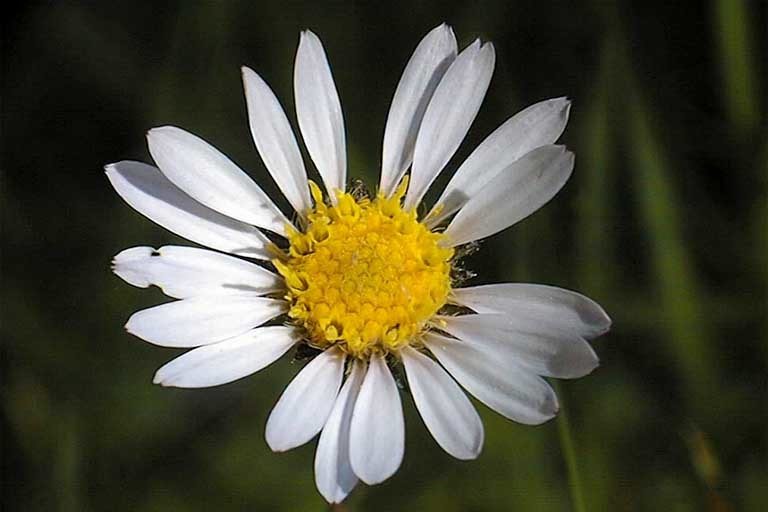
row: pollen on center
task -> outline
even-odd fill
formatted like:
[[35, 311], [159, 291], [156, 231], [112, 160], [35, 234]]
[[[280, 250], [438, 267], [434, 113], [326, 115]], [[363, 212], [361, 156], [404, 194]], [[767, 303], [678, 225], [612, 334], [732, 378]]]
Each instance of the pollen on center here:
[[444, 235], [432, 232], [417, 220], [416, 212], [402, 210], [401, 201], [407, 185], [404, 181], [393, 196], [386, 198], [382, 193], [372, 200], [366, 197], [357, 200], [352, 194], [337, 192], [337, 205], [326, 204], [317, 185], [310, 183], [316, 207], [307, 215], [306, 229], [289, 233], [290, 246], [287, 255], [272, 261], [285, 279], [288, 291], [286, 297], [290, 304], [289, 316], [307, 331], [310, 344], [321, 349], [336, 345], [354, 357], [367, 358], [371, 353], [395, 351], [416, 339], [429, 319], [445, 304], [451, 285], [450, 275], [453, 250], [437, 245]]

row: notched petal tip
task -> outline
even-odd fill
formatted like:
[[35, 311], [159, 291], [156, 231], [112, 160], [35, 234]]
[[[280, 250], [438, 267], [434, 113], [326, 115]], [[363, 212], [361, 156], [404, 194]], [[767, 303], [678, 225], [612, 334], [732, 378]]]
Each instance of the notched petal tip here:
[[319, 38], [311, 29], [307, 28], [300, 31], [300, 42], [302, 42], [306, 40], [310, 40], [313, 42], [317, 41], [318, 42], [319, 42]]
[[572, 102], [572, 100], [567, 96], [560, 96], [558, 97], [552, 98], [548, 100], [543, 100], [546, 102], [550, 102], [548, 103], [556, 104], [554, 103], [561, 104], [563, 108], [564, 107], [569, 106]]
[[131, 165], [138, 162], [127, 160], [121, 160], [121, 161], [109, 163], [104, 165], [104, 171], [110, 181], [114, 180], [117, 176], [121, 174], [120, 167], [126, 165]]
[[[495, 61], [496, 57], [494, 44], [490, 42], [481, 43], [479, 48], [475, 57], [479, 61], [490, 67], [492, 70], [495, 66]], [[475, 40], [480, 44], [480, 39]]]
[[164, 367], [162, 367], [156, 371], [153, 377], [152, 382], [154, 384], [166, 388], [170, 388], [174, 387], [183, 388], [187, 386], [178, 386], [178, 375], [170, 374], [164, 371]]
[[455, 38], [453, 27], [446, 22], [443, 22], [432, 30], [438, 30], [443, 33], [444, 36], [453, 37]]
[[479, 50], [482, 45], [480, 38], [476, 38], [470, 44], [462, 51], [471, 51], [475, 52]]
[[146, 137], [150, 145], [154, 139], [157, 143], [159, 138], [164, 138], [171, 137], [176, 134], [185, 132], [181, 128], [171, 125], [161, 125], [163, 126], [153, 127], [146, 131]]

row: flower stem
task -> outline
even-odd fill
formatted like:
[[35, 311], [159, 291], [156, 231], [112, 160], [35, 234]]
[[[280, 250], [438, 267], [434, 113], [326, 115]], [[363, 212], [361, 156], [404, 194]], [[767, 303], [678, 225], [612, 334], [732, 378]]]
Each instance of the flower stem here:
[[558, 431], [560, 443], [568, 474], [568, 482], [573, 512], [586, 512], [583, 489], [576, 456], [574, 443], [567, 411], [562, 400], [562, 391], [559, 385], [555, 384], [556, 391], [560, 399], [560, 408], [557, 421], [558, 425]]

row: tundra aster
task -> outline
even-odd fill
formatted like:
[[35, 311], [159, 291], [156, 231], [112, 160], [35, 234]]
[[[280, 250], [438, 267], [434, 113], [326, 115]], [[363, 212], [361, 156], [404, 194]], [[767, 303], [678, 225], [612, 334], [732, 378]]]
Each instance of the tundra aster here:
[[380, 182], [374, 195], [359, 188], [348, 192], [344, 119], [328, 61], [320, 39], [310, 31], [301, 33], [294, 74], [296, 113], [303, 140], [325, 189], [310, 181], [289, 121], [270, 87], [252, 69], [242, 68], [251, 132], [262, 161], [296, 213], [287, 217], [248, 175], [211, 145], [182, 129], [169, 126], [149, 130], [147, 145], [157, 167], [127, 160], [106, 166], [107, 176], [119, 195], [133, 208], [170, 231], [213, 250], [190, 247], [133, 247], [114, 257], [114, 272], [133, 286], [159, 286], [174, 301], [134, 313], [125, 326], [130, 333], [158, 346], [192, 348], [156, 371], [155, 383], [190, 388], [222, 385], [258, 371], [298, 346], [315, 355], [284, 390], [266, 424], [266, 441], [275, 452], [300, 446], [320, 434], [315, 459], [316, 484], [329, 503], [343, 500], [359, 480], [372, 485], [383, 481], [398, 469], [404, 454], [404, 422], [400, 396], [392, 368], [403, 368], [415, 405], [432, 436], [445, 451], [459, 459], [474, 459], [481, 451], [484, 435], [481, 419], [462, 388], [502, 415], [524, 424], [539, 424], [555, 416], [558, 407], [555, 393], [542, 377], [574, 378], [589, 374], [599, 362], [586, 340], [606, 332], [611, 322], [599, 305], [580, 294], [551, 286], [513, 283], [460, 287], [458, 260], [464, 246], [508, 228], [547, 203], [565, 183], [573, 169], [574, 155], [555, 143], [566, 126], [570, 103], [564, 97], [540, 102], [515, 115], [490, 135], [462, 163], [431, 210], [420, 209], [422, 198], [456, 151], [479, 110], [494, 70], [494, 46], [476, 41], [458, 53], [453, 30], [443, 24], [428, 33], [413, 52], [395, 92], [385, 128]]

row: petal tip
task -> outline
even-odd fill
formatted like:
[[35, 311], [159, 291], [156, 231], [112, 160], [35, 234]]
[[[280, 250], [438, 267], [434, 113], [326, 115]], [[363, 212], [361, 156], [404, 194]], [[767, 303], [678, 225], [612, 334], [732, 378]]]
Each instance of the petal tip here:
[[599, 309], [598, 314], [599, 315], [598, 322], [598, 331], [597, 336], [603, 335], [612, 329], [613, 321], [607, 313], [602, 307], [598, 306]]
[[448, 22], [444, 22], [437, 26], [435, 30], [440, 32], [443, 37], [451, 38], [451, 37], [455, 38], [454, 32], [452, 26], [447, 23]]
[[245, 91], [248, 93], [249, 89], [254, 85], [253, 82], [257, 82], [260, 78], [258, 74], [252, 69], [246, 65], [242, 65], [240, 68], [241, 73], [241, 77]]
[[483, 446], [485, 438], [481, 437], [474, 446], [467, 447], [466, 449], [459, 452], [450, 453], [453, 457], [459, 460], [468, 461], [477, 459], [482, 451]]
[[544, 405], [551, 410], [548, 411], [544, 413], [549, 416], [545, 421], [554, 418], [559, 412], [561, 408], [557, 397], [553, 392], [551, 401]]
[[268, 426], [265, 436], [266, 442], [270, 449], [275, 453], [280, 453], [288, 451], [291, 447], [286, 446], [282, 443], [275, 439]]
[[312, 42], [319, 41], [319, 38], [311, 29], [307, 28], [300, 31], [300, 42], [302, 42], [306, 40]]
[[168, 125], [164, 125], [162, 126], [154, 127], [147, 130], [146, 135], [147, 139], [151, 144], [151, 139], [156, 139], [160, 137], [166, 137], [170, 136], [174, 133], [178, 133], [182, 130], [174, 126]]

